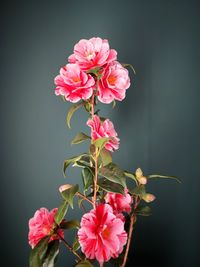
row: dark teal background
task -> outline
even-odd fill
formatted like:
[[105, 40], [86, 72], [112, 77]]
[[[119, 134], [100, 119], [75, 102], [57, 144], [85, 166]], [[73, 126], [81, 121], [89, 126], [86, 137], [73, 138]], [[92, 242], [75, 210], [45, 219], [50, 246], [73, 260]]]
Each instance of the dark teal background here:
[[[114, 154], [114, 160], [124, 168], [133, 171], [139, 166], [147, 173], [159, 173], [175, 175], [182, 179], [182, 185], [169, 181], [152, 181], [148, 189], [158, 197], [152, 205], [153, 213], [152, 217], [138, 219], [131, 248], [129, 266], [180, 267], [199, 267], [199, 205], [200, 169], [199, 157], [200, 143], [199, 106], [200, 88], [199, 84], [200, 58], [199, 50], [200, 40], [200, 31], [199, 1], [126, 1], [3, 1], [1, 5], [1, 101], [0, 105], [1, 123], [1, 235], [1, 267], [28, 267], [28, 257], [30, 249], [27, 242], [28, 220], [39, 207], [53, 208], [59, 205], [60, 199], [58, 188], [62, 183], [75, 183], [80, 181], [80, 170], [70, 169], [68, 181], [62, 177], [62, 160], [86, 150], [87, 145], [70, 146], [70, 140], [80, 130], [90, 133], [85, 125], [87, 114], [79, 110], [72, 120], [72, 130], [67, 129], [65, 122], [66, 111], [71, 106], [54, 95], [54, 78], [62, 65], [66, 64], [66, 59], [72, 52], [74, 44], [80, 39], [96, 36], [108, 39], [112, 48], [117, 49], [119, 61], [133, 64], [137, 72], [136, 78], [131, 72], [132, 87], [127, 91], [127, 98], [113, 109], [107, 105], [101, 105], [101, 114], [112, 119], [121, 140], [120, 150]], [[64, 250], [56, 266], [61, 267], [72, 266], [75, 258]], [[69, 212], [69, 216], [74, 218], [80, 214], [78, 209]], [[73, 235], [67, 234], [66, 238], [70, 240]]]

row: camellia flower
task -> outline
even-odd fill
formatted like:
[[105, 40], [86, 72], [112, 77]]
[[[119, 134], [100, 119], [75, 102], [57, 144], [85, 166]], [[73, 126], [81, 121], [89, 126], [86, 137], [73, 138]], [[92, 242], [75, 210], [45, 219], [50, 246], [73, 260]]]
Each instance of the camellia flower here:
[[57, 95], [61, 95], [65, 97], [67, 101], [73, 102], [77, 102], [81, 99], [85, 100], [91, 97], [92, 93], [93, 93], [93, 89], [95, 82], [94, 78], [90, 75], [82, 71], [78, 65], [76, 64], [67, 64], [67, 65], [61, 68], [60, 71], [60, 75], [56, 76], [55, 81], [56, 86], [55, 93]]
[[110, 49], [108, 41], [105, 38], [104, 40], [98, 37], [95, 38], [95, 37], [88, 40], [84, 39], [81, 39], [74, 47], [74, 54], [70, 55], [68, 59], [70, 63], [77, 63], [83, 71], [84, 70], [89, 70], [93, 69], [97, 67], [100, 67], [117, 59], [117, 53], [114, 49]]
[[133, 201], [132, 197], [131, 196], [128, 192], [128, 189], [125, 189], [125, 195], [120, 194], [116, 193], [110, 193], [110, 192], [106, 194], [105, 199], [106, 203], [110, 204], [112, 206], [114, 213], [126, 212], [129, 213], [131, 212], [131, 205]]
[[[55, 208], [50, 211], [49, 211], [45, 208], [40, 208], [40, 210], [37, 210], [34, 215], [34, 217], [29, 220], [29, 235], [28, 233], [29, 244], [30, 244], [32, 248], [34, 248], [40, 240], [46, 236], [51, 236], [50, 241], [57, 239], [59, 239], [59, 237], [55, 232], [54, 234], [54, 229], [56, 226], [54, 219], [56, 213], [58, 209], [56, 208]], [[62, 237], [64, 236], [64, 232], [60, 229], [59, 228], [58, 232]]]
[[95, 140], [99, 138], [108, 137], [112, 138], [105, 144], [105, 148], [108, 150], [113, 152], [115, 150], [119, 148], [119, 143], [120, 139], [118, 138], [112, 122], [108, 119], [107, 119], [102, 122], [101, 122], [100, 118], [96, 115], [94, 115], [93, 119], [89, 119], [87, 122], [87, 124], [90, 128], [91, 126], [91, 136], [93, 140]]
[[103, 70], [102, 76], [99, 82], [98, 91], [98, 97], [99, 101], [100, 101], [107, 104], [112, 102], [113, 100], [117, 100], [122, 101], [125, 97], [126, 91], [130, 86], [130, 80], [127, 69], [124, 68], [120, 63], [115, 61], [107, 65], [107, 66], [104, 71]]
[[124, 229], [124, 223], [121, 219], [116, 217], [117, 216], [113, 214], [113, 210], [111, 206], [107, 204], [101, 204], [97, 206], [97, 208], [92, 210], [88, 213], [84, 214], [81, 220], [80, 228], [78, 232], [78, 237], [82, 252], [86, 255], [87, 258], [92, 259], [97, 259], [101, 263], [108, 261], [112, 257], [117, 258], [122, 251], [123, 247], [127, 241], [127, 234]]

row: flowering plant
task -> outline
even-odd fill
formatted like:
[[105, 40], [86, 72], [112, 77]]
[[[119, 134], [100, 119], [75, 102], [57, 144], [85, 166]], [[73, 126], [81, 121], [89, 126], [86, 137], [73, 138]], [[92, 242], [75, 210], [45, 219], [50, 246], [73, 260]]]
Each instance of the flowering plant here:
[[[74, 137], [71, 144], [78, 144], [87, 140], [91, 141], [88, 152], [73, 157], [64, 161], [63, 170], [65, 175], [67, 169], [70, 165], [82, 168], [82, 186], [69, 184], [61, 185], [59, 189], [63, 200], [60, 206], [49, 211], [45, 208], [36, 211], [33, 218], [29, 219], [29, 243], [32, 248], [30, 256], [30, 267], [54, 266], [59, 252], [60, 241], [74, 254], [77, 267], [86, 266], [92, 266], [96, 260], [101, 267], [110, 260], [118, 261], [118, 265], [122, 267], [126, 265], [133, 229], [137, 216], [147, 216], [151, 214], [151, 208], [145, 204], [155, 200], [155, 196], [146, 190], [146, 186], [152, 178], [171, 178], [180, 181], [176, 177], [159, 175], [144, 175], [140, 167], [132, 173], [123, 169], [112, 161], [112, 153], [119, 148], [120, 140], [112, 122], [108, 119], [101, 117], [96, 107], [99, 101], [106, 104], [115, 103], [115, 101], [122, 101], [126, 95], [126, 91], [130, 86], [130, 80], [128, 71], [126, 67], [134, 68], [129, 64], [122, 64], [117, 61], [117, 53], [115, 49], [110, 49], [108, 41], [97, 37], [86, 40], [80, 40], [74, 47], [74, 52], [68, 59], [69, 63], [60, 69], [60, 73], [55, 79], [56, 88], [55, 94], [61, 96], [65, 100], [75, 103], [69, 110], [67, 116], [67, 123], [70, 129], [71, 118], [75, 111], [82, 107], [90, 114], [86, 125], [92, 130], [90, 135], [81, 132]], [[70, 220], [66, 215], [69, 207], [73, 208], [73, 201], [77, 196], [79, 207], [83, 208], [83, 217], [79, 220]], [[72, 245], [64, 238], [64, 232], [74, 228], [77, 229]], [[84, 202], [88, 202], [92, 207], [88, 210], [84, 209]], [[127, 186], [126, 179], [130, 179], [131, 185]]]

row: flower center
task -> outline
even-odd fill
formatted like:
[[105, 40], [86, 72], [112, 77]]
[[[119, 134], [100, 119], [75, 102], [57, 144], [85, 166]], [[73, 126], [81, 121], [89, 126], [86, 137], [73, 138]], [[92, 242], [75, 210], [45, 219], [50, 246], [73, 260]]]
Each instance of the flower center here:
[[104, 238], [108, 238], [110, 234], [110, 232], [107, 226], [102, 232], [102, 237]]
[[116, 76], [112, 75], [111, 74], [108, 78], [108, 82], [110, 85], [114, 85], [117, 79]]
[[47, 225], [43, 227], [43, 232], [45, 235], [49, 235], [52, 229], [51, 230], [51, 226]]
[[74, 83], [79, 82], [80, 82], [80, 78], [78, 77], [74, 77], [72, 78], [73, 82], [76, 82]]
[[94, 56], [95, 55], [94, 52], [88, 51], [85, 52], [85, 57], [89, 60], [91, 60]]

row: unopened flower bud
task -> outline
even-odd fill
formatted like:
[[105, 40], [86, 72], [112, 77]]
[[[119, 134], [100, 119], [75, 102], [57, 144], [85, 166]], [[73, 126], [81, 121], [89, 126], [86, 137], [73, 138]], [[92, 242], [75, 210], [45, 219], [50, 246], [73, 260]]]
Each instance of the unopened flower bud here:
[[59, 188], [60, 193], [61, 193], [66, 190], [72, 187], [72, 185], [68, 184], [63, 184], [65, 185], [61, 185]]
[[138, 179], [138, 180], [140, 184], [145, 185], [147, 182], [147, 178], [143, 176], [139, 178]]
[[144, 201], [148, 203], [154, 201], [156, 197], [152, 194], [148, 193], [146, 194], [142, 197]]
[[136, 177], [139, 178], [143, 176], [143, 172], [142, 172], [141, 168], [138, 168], [135, 173]]

